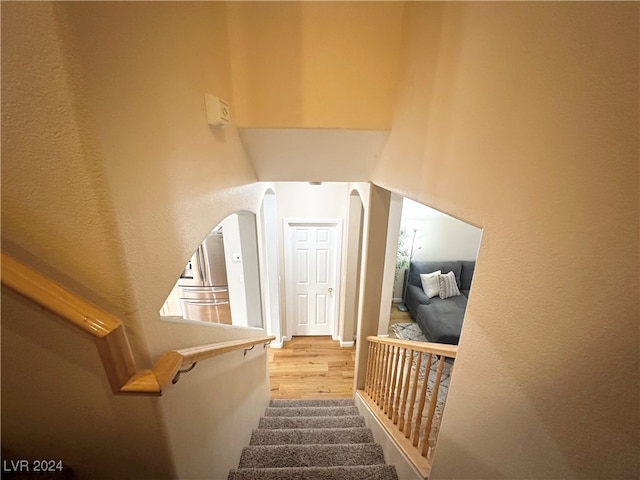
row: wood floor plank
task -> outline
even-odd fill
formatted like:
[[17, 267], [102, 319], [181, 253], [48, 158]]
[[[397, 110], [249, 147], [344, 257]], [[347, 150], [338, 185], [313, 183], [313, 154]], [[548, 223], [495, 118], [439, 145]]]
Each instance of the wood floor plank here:
[[[279, 349], [268, 348], [269, 371], [271, 384], [271, 398], [340, 398], [353, 396], [353, 388], [355, 357], [355, 347], [340, 347], [339, 342], [335, 341], [330, 337], [321, 337], [308, 336], [296, 337], [284, 343], [283, 347]], [[413, 322], [408, 312], [399, 312], [394, 304], [390, 312], [389, 333], [391, 337], [395, 337], [391, 325], [398, 323]]]
[[330, 353], [325, 354], [312, 354], [298, 355], [276, 354], [269, 360], [279, 364], [283, 362], [290, 363], [325, 362], [323, 363], [332, 362], [337, 362], [352, 361], [351, 356], [337, 355]]
[[[300, 363], [296, 365], [296, 371], [299, 373], [312, 373], [310, 374], [324, 373], [328, 372], [328, 365], [325, 363]], [[270, 373], [276, 374], [280, 373], [285, 375], [291, 372], [291, 365], [284, 363], [275, 363], [270, 365], [269, 369]]]
[[396, 305], [394, 304], [391, 309], [390, 315], [389, 328], [388, 332], [391, 338], [396, 338], [396, 336], [392, 329], [392, 325], [396, 323], [407, 323], [414, 322], [409, 312], [402, 312], [398, 310]]
[[271, 386], [271, 398], [344, 398], [353, 396], [353, 386], [355, 347], [340, 347], [339, 342], [333, 340], [329, 337], [294, 337], [291, 341], [285, 342], [281, 349], [269, 349], [268, 357]]

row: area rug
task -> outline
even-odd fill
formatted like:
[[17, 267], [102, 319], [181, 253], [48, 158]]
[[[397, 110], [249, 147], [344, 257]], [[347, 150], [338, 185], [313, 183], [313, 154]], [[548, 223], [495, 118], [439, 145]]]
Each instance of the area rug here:
[[392, 324], [391, 328], [394, 332], [398, 338], [406, 340], [419, 341], [426, 342], [428, 341], [422, 332], [418, 324], [414, 322], [408, 323], [400, 323]]
[[[399, 339], [423, 342], [428, 342], [417, 323], [413, 322], [409, 323], [401, 323], [393, 324], [391, 328]], [[436, 419], [441, 416], [448, 391], [450, 376], [454, 360], [447, 358], [445, 362], [438, 393], [436, 412]], [[428, 380], [428, 398], [430, 398], [434, 389], [438, 360], [438, 356], [433, 355]], [[422, 354], [419, 376], [420, 379], [424, 379], [428, 354]], [[416, 366], [419, 353], [414, 352], [413, 367]]]

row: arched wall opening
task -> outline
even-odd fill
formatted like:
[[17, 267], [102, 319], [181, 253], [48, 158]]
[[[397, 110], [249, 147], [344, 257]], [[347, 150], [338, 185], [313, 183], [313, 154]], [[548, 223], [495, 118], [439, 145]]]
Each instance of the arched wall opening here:
[[248, 211], [237, 211], [227, 216], [215, 225], [206, 235], [189, 259], [159, 311], [161, 320], [189, 324], [242, 327], [264, 329], [262, 302], [256, 215]]

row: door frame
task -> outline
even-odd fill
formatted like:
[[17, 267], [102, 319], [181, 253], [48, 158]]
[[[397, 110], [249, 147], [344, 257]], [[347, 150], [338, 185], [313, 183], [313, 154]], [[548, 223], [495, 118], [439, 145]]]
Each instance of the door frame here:
[[285, 274], [284, 285], [287, 338], [292, 338], [293, 327], [292, 318], [289, 314], [294, 311], [292, 294], [288, 280], [294, 277], [292, 270], [293, 264], [291, 256], [292, 250], [291, 233], [294, 226], [322, 226], [335, 228], [336, 238], [335, 273], [335, 296], [333, 318], [333, 325], [331, 328], [331, 335], [333, 340], [339, 340], [339, 333], [342, 273], [342, 252], [343, 246], [342, 229], [343, 219], [319, 218], [283, 218], [283, 230], [284, 266]]

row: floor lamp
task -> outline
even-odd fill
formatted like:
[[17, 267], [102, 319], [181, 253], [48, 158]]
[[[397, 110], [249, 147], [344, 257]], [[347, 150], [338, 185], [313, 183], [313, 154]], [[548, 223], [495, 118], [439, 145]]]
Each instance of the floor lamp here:
[[417, 228], [413, 228], [413, 232], [410, 250], [409, 259], [403, 290], [402, 302], [397, 307], [399, 311], [403, 312], [407, 312], [408, 310], [405, 303], [407, 289], [409, 281], [409, 277], [411, 268], [411, 262], [414, 252], [414, 245]]

